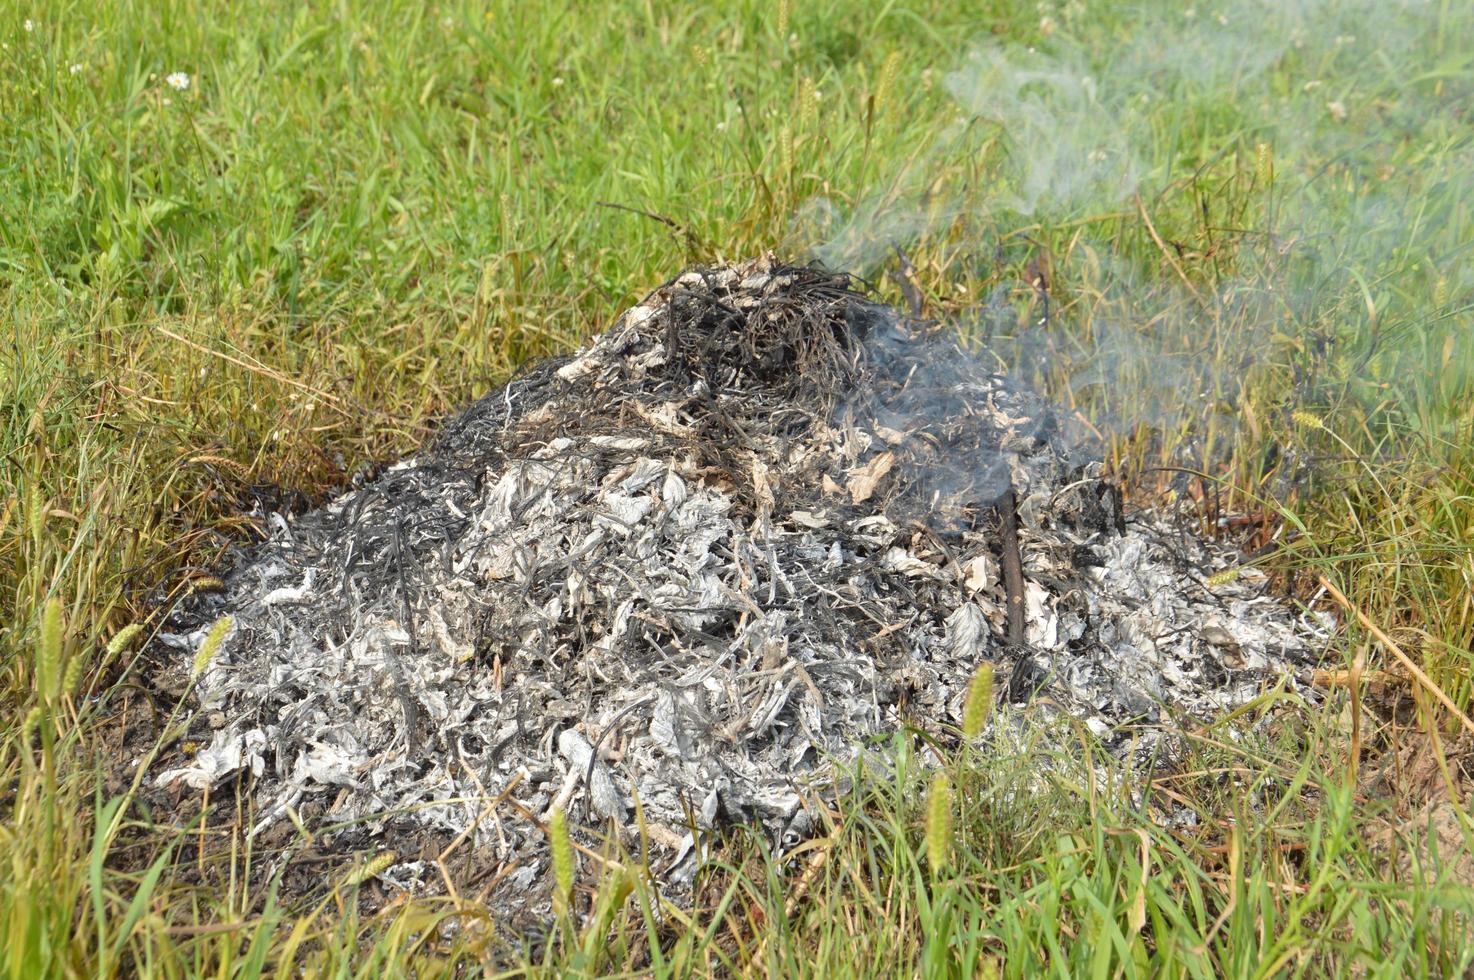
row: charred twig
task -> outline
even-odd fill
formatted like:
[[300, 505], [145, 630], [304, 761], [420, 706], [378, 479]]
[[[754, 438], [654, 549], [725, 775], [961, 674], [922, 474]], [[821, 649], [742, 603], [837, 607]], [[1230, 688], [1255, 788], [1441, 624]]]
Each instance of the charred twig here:
[[[412, 758], [418, 754], [420, 721], [419, 713], [412, 697], [403, 672], [391, 649], [386, 646], [383, 652], [384, 661], [404, 717], [407, 754]], [[415, 630], [413, 610], [409, 595], [406, 568], [403, 518], [396, 520], [393, 530], [393, 558], [398, 582], [404, 627], [407, 634], [411, 659], [417, 652], [418, 643]]]
[[1000, 522], [1001, 561], [1007, 597], [1008, 644], [1015, 647], [1023, 647], [1025, 640], [1025, 588], [1017, 520], [1017, 503], [1015, 491], [1010, 486], [996, 506]]

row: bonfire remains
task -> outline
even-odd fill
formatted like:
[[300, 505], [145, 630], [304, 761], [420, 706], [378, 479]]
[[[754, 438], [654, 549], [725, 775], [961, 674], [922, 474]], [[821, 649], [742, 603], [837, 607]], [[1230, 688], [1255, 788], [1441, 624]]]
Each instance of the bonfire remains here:
[[[192, 691], [199, 750], [152, 777], [182, 792], [232, 784], [254, 802], [258, 831], [310, 813], [318, 827], [351, 826], [384, 849], [428, 828], [470, 841], [510, 901], [536, 907], [545, 896], [546, 841], [532, 820], [562, 807], [572, 820], [633, 838], [636, 799], [669, 881], [689, 872], [690, 827], [754, 821], [789, 845], [806, 833], [804, 799], [877, 736], [910, 722], [937, 731], [957, 722], [968, 681], [982, 660], [997, 664], [999, 699], [1076, 716], [1108, 745], [1150, 761], [1169, 756], [1181, 720], [1214, 718], [1305, 669], [1316, 651], [1316, 625], [1268, 595], [1253, 573], [1211, 588], [1205, 581], [1232, 556], [1153, 513], [1128, 513], [1093, 461], [1074, 457], [1050, 406], [934, 331], [856, 293], [845, 276], [766, 261], [689, 272], [661, 287], [575, 356], [541, 364], [451, 419], [424, 450], [318, 510], [292, 519], [269, 515], [270, 540], [238, 556], [220, 594], [193, 596], [173, 612], [164, 641], [185, 674], [211, 622], [228, 613], [235, 625]], [[382, 874], [403, 885], [428, 875], [425, 863], [407, 860]]]

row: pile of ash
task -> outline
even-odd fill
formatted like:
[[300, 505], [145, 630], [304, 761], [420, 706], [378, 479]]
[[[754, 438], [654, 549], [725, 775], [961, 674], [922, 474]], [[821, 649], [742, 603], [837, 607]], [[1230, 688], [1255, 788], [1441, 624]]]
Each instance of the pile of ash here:
[[[231, 784], [254, 804], [258, 830], [300, 821], [382, 848], [430, 831], [471, 840], [497, 881], [534, 903], [545, 883], [545, 840], [532, 819], [562, 807], [574, 822], [633, 836], [635, 800], [672, 879], [691, 864], [689, 827], [755, 821], [780, 842], [806, 833], [802, 797], [881, 734], [911, 722], [936, 730], [958, 720], [969, 679], [983, 659], [997, 664], [999, 699], [1077, 716], [1110, 748], [1163, 759], [1183, 721], [1220, 716], [1280, 682], [1295, 686], [1325, 641], [1320, 625], [1270, 595], [1252, 572], [1212, 588], [1206, 583], [1232, 556], [1153, 512], [1127, 513], [1095, 462], [1074, 459], [1050, 406], [931, 328], [865, 298], [844, 275], [764, 261], [689, 272], [659, 288], [573, 357], [541, 364], [451, 419], [425, 449], [311, 514], [269, 517], [269, 540], [236, 556], [220, 593], [195, 595], [173, 610], [162, 641], [183, 676], [211, 623], [227, 613], [235, 625], [192, 691], [193, 735], [204, 747], [153, 777], [180, 793]], [[405, 884], [427, 870], [412, 860], [383, 874]]]

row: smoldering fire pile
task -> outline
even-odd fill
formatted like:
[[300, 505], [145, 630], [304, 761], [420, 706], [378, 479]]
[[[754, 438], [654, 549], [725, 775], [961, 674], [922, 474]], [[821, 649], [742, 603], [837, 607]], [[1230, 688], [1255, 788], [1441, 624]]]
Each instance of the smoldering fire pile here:
[[[935, 730], [957, 722], [969, 680], [984, 659], [997, 665], [1000, 698], [1036, 715], [1068, 711], [1116, 751], [1169, 759], [1182, 719], [1207, 719], [1242, 705], [1275, 683], [1297, 684], [1325, 640], [1319, 623], [1270, 596], [1252, 572], [1211, 588], [1205, 581], [1233, 556], [1152, 512], [1127, 513], [1096, 462], [1073, 455], [1047, 402], [963, 351], [946, 334], [867, 299], [841, 274], [765, 261], [688, 272], [659, 288], [574, 356], [541, 364], [452, 418], [424, 450], [311, 514], [269, 517], [269, 540], [236, 556], [220, 593], [195, 595], [173, 610], [163, 641], [185, 674], [211, 623], [228, 613], [234, 626], [190, 695], [198, 754], [173, 760], [154, 780], [179, 794], [231, 785], [253, 802], [257, 831], [300, 819], [389, 849], [425, 833], [467, 838], [509, 902], [533, 908], [546, 893], [546, 844], [533, 819], [563, 808], [573, 821], [631, 836], [636, 798], [668, 882], [690, 874], [691, 826], [748, 821], [790, 846], [807, 832], [804, 802], [875, 737], [912, 721]], [[383, 872], [386, 881], [412, 887], [428, 868], [410, 859]]]

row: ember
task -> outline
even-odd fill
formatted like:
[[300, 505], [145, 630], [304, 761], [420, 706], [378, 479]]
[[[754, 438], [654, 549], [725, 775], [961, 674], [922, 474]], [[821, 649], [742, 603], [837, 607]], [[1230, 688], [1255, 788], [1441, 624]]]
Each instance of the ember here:
[[[1179, 720], [1213, 718], [1280, 682], [1294, 686], [1324, 640], [1320, 626], [1267, 595], [1254, 572], [1213, 588], [1204, 583], [1232, 557], [1151, 512], [1128, 514], [1095, 462], [1074, 458], [1049, 405], [929, 328], [859, 295], [844, 276], [767, 261], [689, 272], [660, 288], [574, 357], [540, 365], [452, 419], [425, 450], [318, 511], [290, 520], [272, 514], [270, 540], [238, 557], [221, 594], [189, 598], [170, 621], [182, 673], [216, 617], [233, 615], [235, 627], [194, 690], [202, 751], [156, 776], [159, 784], [205, 788], [242, 775], [264, 829], [314, 799], [320, 826], [356, 821], [386, 841], [431, 828], [455, 837], [468, 831], [517, 903], [545, 904], [546, 841], [528, 817], [563, 809], [575, 820], [631, 836], [636, 798], [670, 880], [690, 872], [688, 823], [756, 822], [789, 845], [806, 832], [801, 797], [880, 734], [912, 721], [933, 729], [959, 720], [970, 676], [987, 659], [1009, 679], [999, 694], [1035, 713], [1070, 712], [1112, 748], [1146, 761], [1169, 757]], [[384, 872], [389, 881], [414, 882], [426, 868], [414, 862]]]

